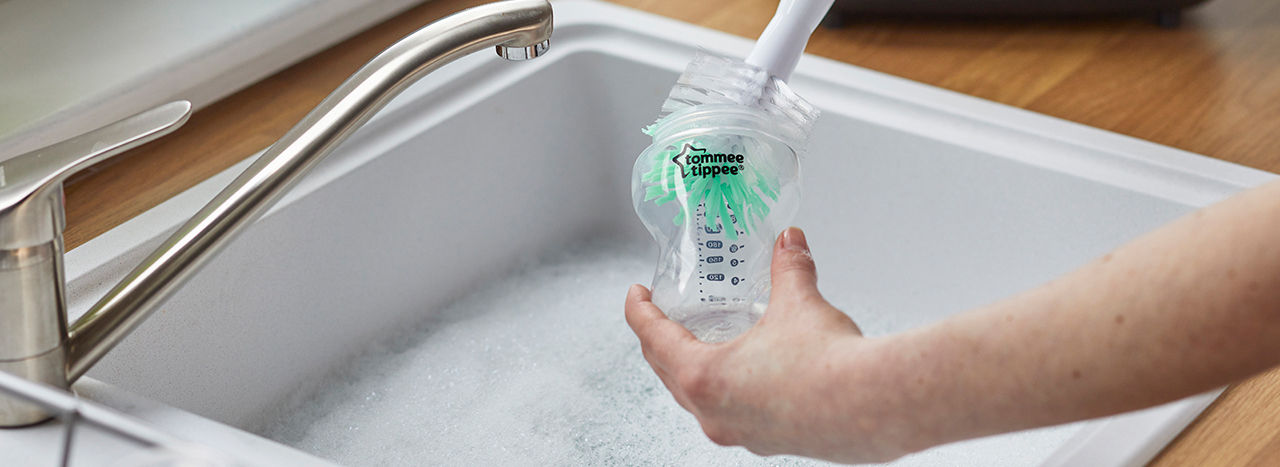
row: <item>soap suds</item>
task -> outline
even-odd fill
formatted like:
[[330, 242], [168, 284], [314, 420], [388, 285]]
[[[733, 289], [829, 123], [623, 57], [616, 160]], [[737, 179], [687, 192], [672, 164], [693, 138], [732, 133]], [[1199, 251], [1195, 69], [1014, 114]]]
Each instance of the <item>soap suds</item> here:
[[[622, 304], [629, 284], [647, 282], [653, 271], [651, 250], [644, 244], [608, 242], [578, 247], [554, 255], [475, 290], [471, 295], [432, 313], [418, 327], [377, 344], [322, 381], [301, 390], [284, 417], [266, 429], [263, 435], [337, 462], [351, 466], [437, 465], [818, 465], [812, 460], [788, 457], [760, 458], [743, 449], [716, 446], [703, 435], [694, 417], [680, 408], [644, 361], [635, 338], [623, 319]], [[953, 444], [904, 458], [899, 465], [1028, 465], [1038, 463], [1075, 431], [1073, 425]], [[898, 331], [891, 316], [860, 323], [870, 336]], [[875, 315], [862, 309], [857, 315]]]

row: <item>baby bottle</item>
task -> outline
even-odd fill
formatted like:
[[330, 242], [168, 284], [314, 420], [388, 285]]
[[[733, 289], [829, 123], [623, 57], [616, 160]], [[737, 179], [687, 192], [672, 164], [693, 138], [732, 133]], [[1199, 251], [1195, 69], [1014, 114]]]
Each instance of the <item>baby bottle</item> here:
[[653, 302], [673, 320], [681, 324], [704, 342], [728, 341], [749, 329], [762, 315], [769, 300], [772, 242], [793, 218], [799, 202], [799, 148], [804, 142], [818, 111], [790, 91], [782, 81], [769, 77], [762, 69], [734, 60], [702, 53], [693, 60], [672, 91], [657, 122], [645, 130], [654, 142], [639, 155], [633, 171], [633, 199], [635, 210], [659, 246], [659, 256], [652, 284]]

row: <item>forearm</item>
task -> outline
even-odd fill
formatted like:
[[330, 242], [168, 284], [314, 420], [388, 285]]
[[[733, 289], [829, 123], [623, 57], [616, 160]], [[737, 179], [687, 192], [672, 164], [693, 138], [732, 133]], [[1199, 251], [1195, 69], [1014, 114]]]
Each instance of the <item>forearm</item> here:
[[1280, 183], [1273, 183], [1188, 216], [1140, 238], [1062, 278], [1015, 297], [912, 332], [880, 340], [882, 375], [894, 381], [885, 385], [903, 389], [912, 425], [921, 426], [929, 444], [1105, 415], [1150, 406], [1216, 387], [1280, 364]]
[[937, 444], [984, 435], [1099, 416], [1149, 406], [1224, 384], [1280, 363], [1280, 181], [1171, 223], [1060, 279], [1010, 299], [916, 330], [883, 338], [863, 339], [852, 321], [818, 294], [814, 264], [802, 232], [792, 227], [782, 234], [774, 249], [771, 268], [772, 293], [768, 311], [748, 333], [726, 344], [702, 344], [653, 305], [645, 288], [634, 285], [627, 298], [627, 318], [656, 374], [716, 443], [742, 445], [759, 454], [792, 453], [846, 462], [886, 460]]

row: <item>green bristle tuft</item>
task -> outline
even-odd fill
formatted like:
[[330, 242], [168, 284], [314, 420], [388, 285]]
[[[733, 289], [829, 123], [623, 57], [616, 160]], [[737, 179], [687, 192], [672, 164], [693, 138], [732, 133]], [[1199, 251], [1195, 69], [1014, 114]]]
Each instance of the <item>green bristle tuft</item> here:
[[[746, 170], [736, 175], [725, 174], [714, 177], [684, 177], [680, 167], [672, 159], [680, 154], [684, 144], [669, 146], [665, 151], [655, 151], [651, 169], [641, 176], [641, 180], [647, 184], [645, 201], [662, 205], [676, 199], [681, 191], [688, 195], [672, 221], [677, 225], [681, 225], [692, 216], [692, 210], [700, 204], [705, 206], [705, 215], [708, 225], [720, 225], [728, 239], [737, 240], [739, 227], [744, 234], [748, 234], [770, 213], [769, 200], [778, 200], [779, 181], [775, 177], [766, 175], [758, 168], [748, 164]], [[706, 146], [697, 140], [687, 142], [696, 148]], [[646, 128], [646, 133], [650, 133], [651, 128]], [[736, 218], [736, 223], [730, 220]]]

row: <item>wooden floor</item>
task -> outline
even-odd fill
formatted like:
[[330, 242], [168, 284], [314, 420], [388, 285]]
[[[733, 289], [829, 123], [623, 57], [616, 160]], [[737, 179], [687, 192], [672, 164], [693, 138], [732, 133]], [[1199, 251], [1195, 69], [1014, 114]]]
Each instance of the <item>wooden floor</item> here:
[[[818, 30], [807, 52], [941, 87], [1269, 171], [1280, 173], [1280, 0], [1213, 0], [1188, 14], [1181, 29], [1165, 30], [1138, 19], [972, 22], [864, 19], [838, 30]], [[444, 14], [480, 2], [475, 0], [437, 0], [410, 11], [292, 67], [199, 112], [178, 132], [74, 178], [67, 186], [68, 247], [75, 247], [270, 144], [356, 68], [396, 39]], [[1273, 371], [1236, 385], [1172, 444], [1154, 463], [1160, 466], [1280, 466], [1280, 371]], [[759, 35], [776, 5], [776, 0], [681, 1], [677, 0], [616, 0], [617, 3], [747, 37]]]

